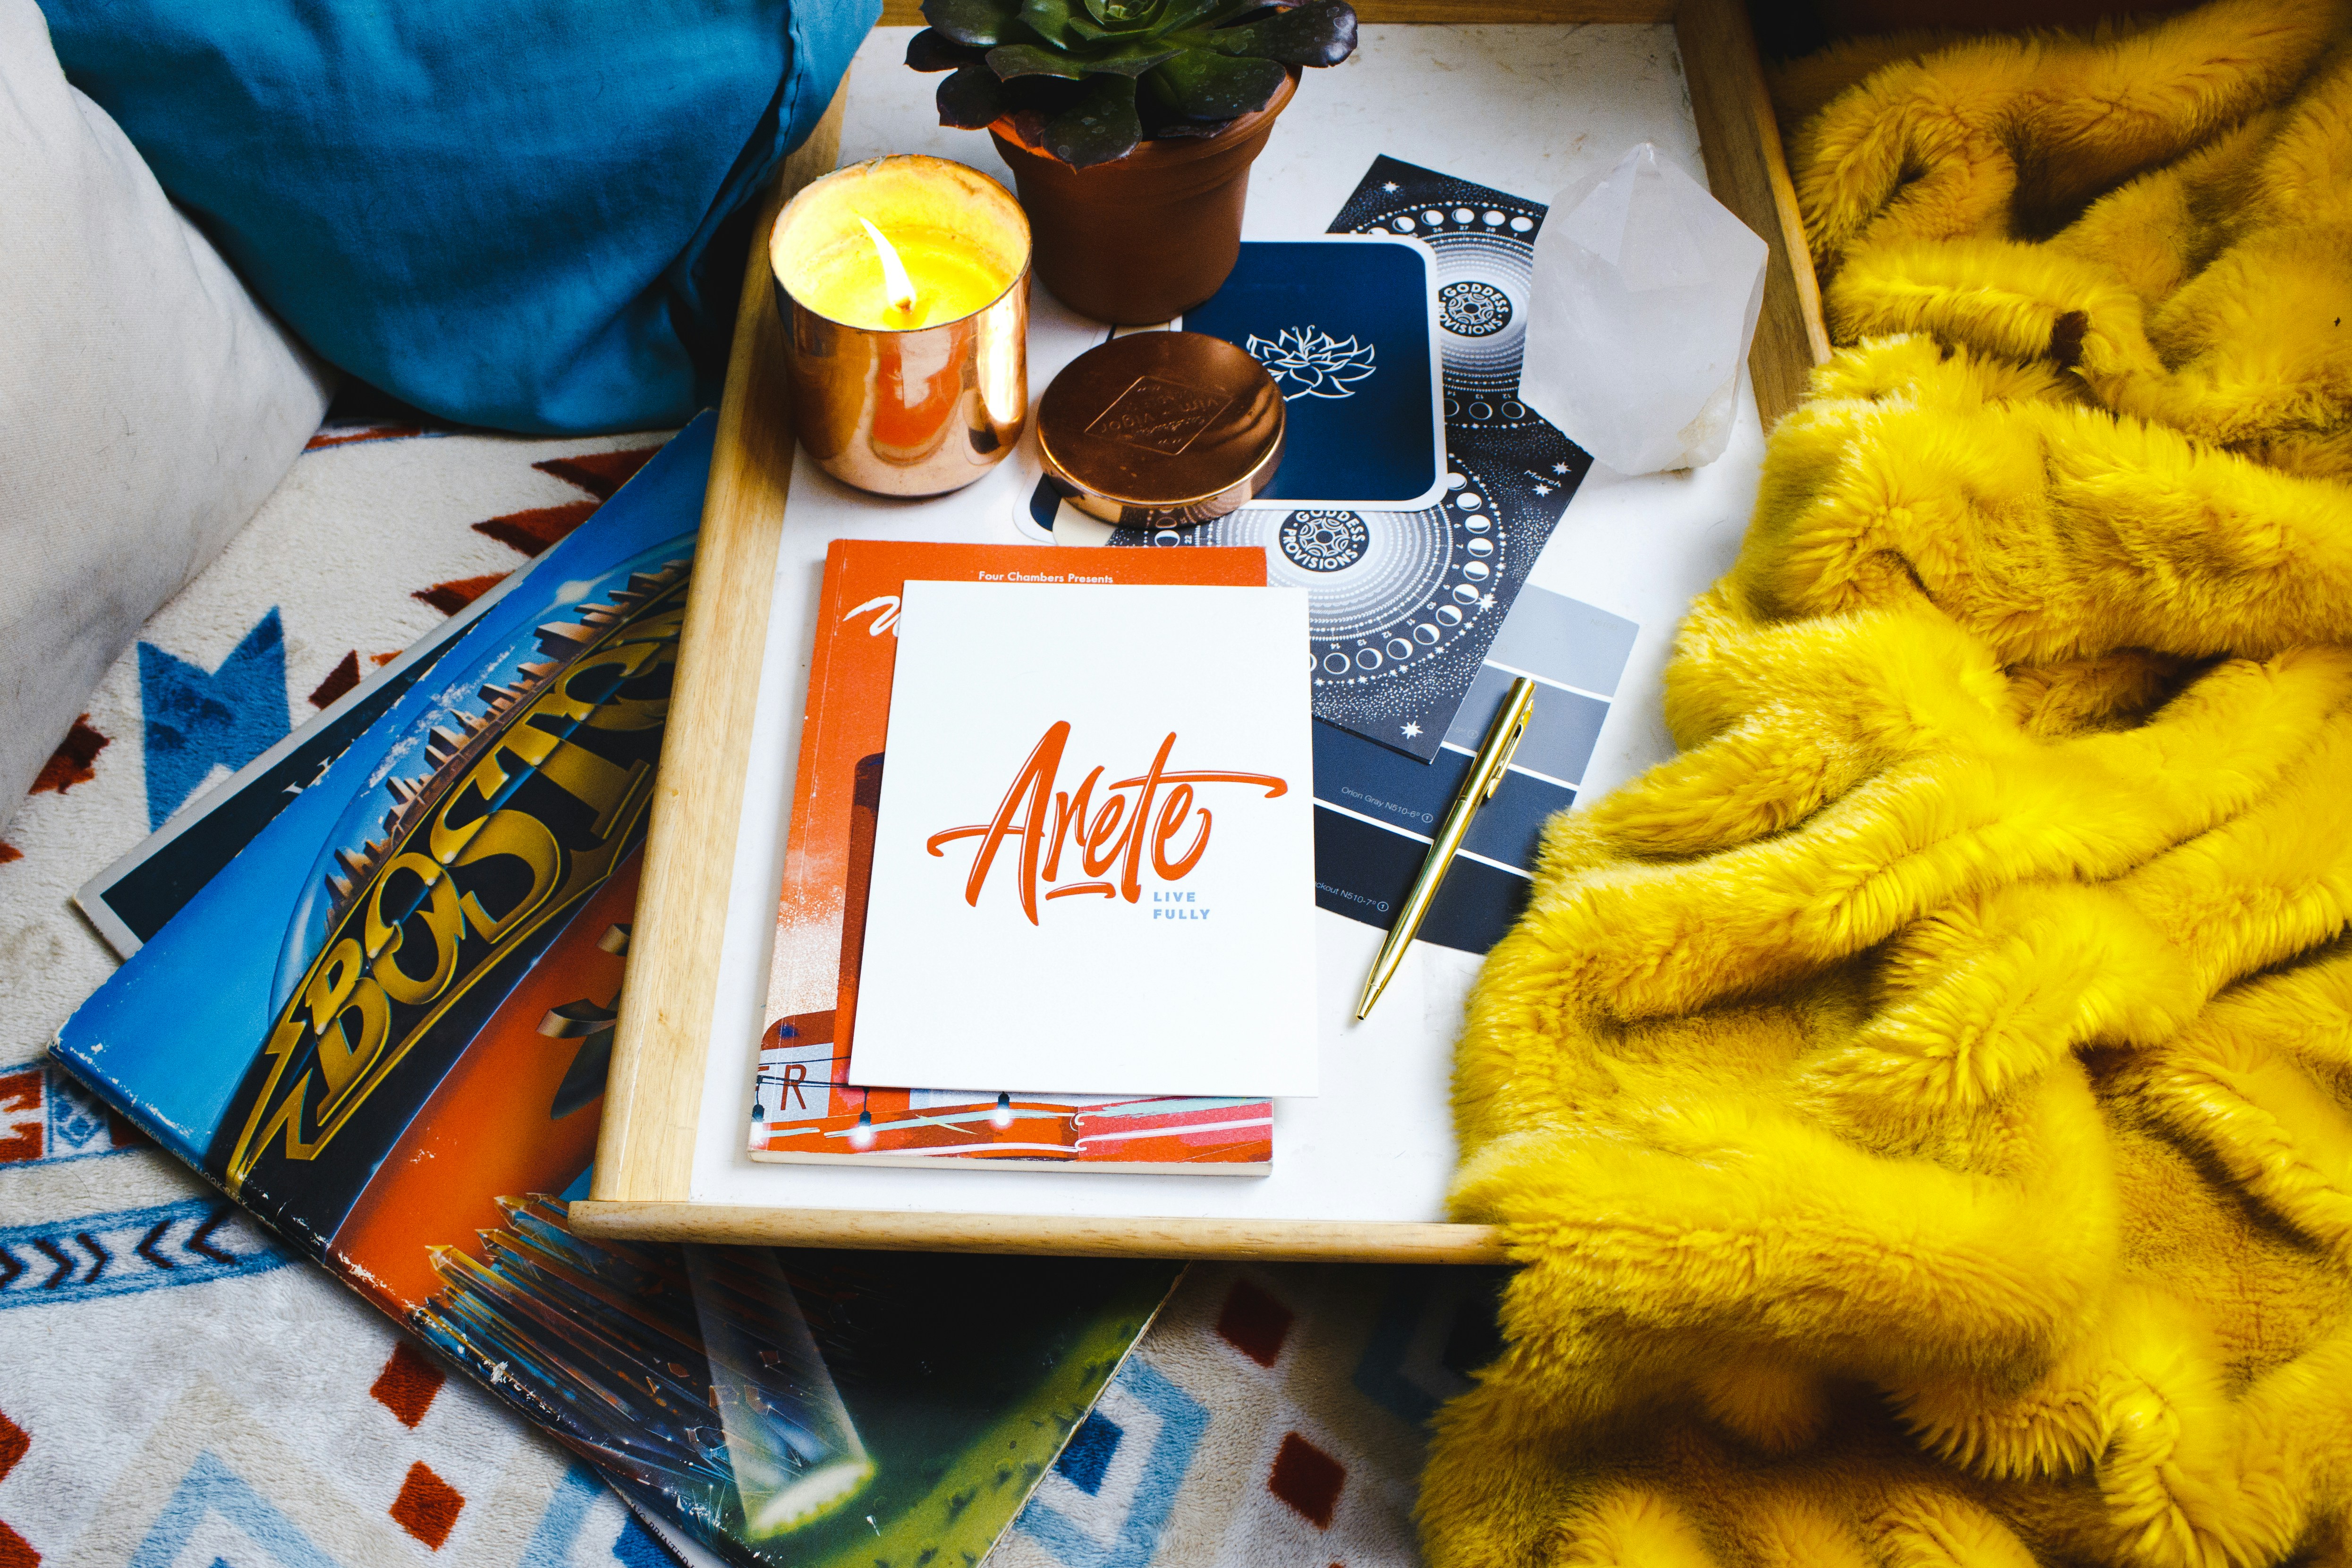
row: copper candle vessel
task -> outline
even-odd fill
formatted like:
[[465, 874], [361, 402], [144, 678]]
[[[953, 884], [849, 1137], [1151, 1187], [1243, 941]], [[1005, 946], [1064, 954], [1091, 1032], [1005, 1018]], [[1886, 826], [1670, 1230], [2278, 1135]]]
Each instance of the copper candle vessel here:
[[[904, 154], [851, 165], [809, 184], [780, 213], [770, 239], [771, 267], [785, 329], [792, 418], [797, 436], [825, 472], [859, 489], [888, 496], [922, 497], [950, 492], [982, 476], [1019, 442], [1027, 416], [1026, 361], [1030, 239], [1027, 219], [1009, 192], [982, 173], [944, 159]], [[886, 279], [902, 257], [914, 304], [894, 303]]]

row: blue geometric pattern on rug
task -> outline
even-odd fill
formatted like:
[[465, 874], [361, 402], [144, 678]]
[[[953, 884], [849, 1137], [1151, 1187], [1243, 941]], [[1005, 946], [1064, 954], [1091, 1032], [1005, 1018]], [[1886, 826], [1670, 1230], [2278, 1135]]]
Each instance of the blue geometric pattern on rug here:
[[102, 1104], [67, 1072], [54, 1065], [43, 1064], [47, 1118], [47, 1158], [53, 1161], [128, 1151], [115, 1147], [108, 1137], [109, 1124]]
[[[518, 1568], [569, 1568], [574, 1545], [594, 1503], [610, 1493], [593, 1469], [583, 1464], [574, 1463], [557, 1485], [549, 1506], [518, 1563]], [[625, 1568], [673, 1568], [675, 1560], [649, 1533], [633, 1513], [627, 1513], [621, 1532], [612, 1544], [610, 1555]]]
[[665, 1548], [656, 1542], [635, 1515], [632, 1512], [625, 1519], [621, 1531], [613, 1543], [611, 1555], [625, 1568], [673, 1568], [676, 1561]]
[[232, 1224], [235, 1207], [218, 1199], [197, 1197], [163, 1206], [0, 1228], [0, 1309], [85, 1301], [266, 1272], [295, 1260], [293, 1254], [266, 1240], [243, 1223]]
[[[207, 1513], [219, 1514], [269, 1555], [269, 1562], [280, 1568], [340, 1568], [335, 1560], [318, 1548], [299, 1529], [207, 1450], [200, 1454], [183, 1478], [131, 1561], [131, 1568], [170, 1568], [191, 1535]], [[237, 1563], [232, 1568], [262, 1568], [262, 1564]], [[224, 1560], [215, 1559], [215, 1568], [224, 1568]]]
[[1500, 1352], [1490, 1294], [1496, 1281], [1494, 1270], [1406, 1267], [1390, 1270], [1390, 1290], [1350, 1381], [1360, 1393], [1414, 1427], [1426, 1423], [1443, 1402], [1470, 1387], [1468, 1374]]
[[1098, 1495], [1106, 1469], [1124, 1435], [1123, 1429], [1097, 1410], [1089, 1416], [1071, 1437], [1053, 1469], [1089, 1497]]
[[575, 1462], [557, 1485], [549, 1506], [521, 1557], [519, 1568], [563, 1568], [570, 1561], [570, 1550], [594, 1500], [604, 1489], [589, 1467]]
[[131, 1135], [117, 1143], [118, 1126], [100, 1102], [61, 1068], [45, 1058], [0, 1065], [0, 1170], [134, 1152], [144, 1146], [143, 1140]]
[[1441, 1402], [1441, 1392], [1428, 1388], [1423, 1382], [1433, 1359], [1415, 1342], [1423, 1340], [1433, 1293], [1430, 1270], [1392, 1270], [1390, 1289], [1351, 1380], [1360, 1393], [1415, 1427], [1431, 1418]]
[[212, 673], [144, 642], [139, 647], [146, 800], [151, 829], [158, 828], [205, 781], [216, 763], [233, 773], [289, 732], [284, 634], [278, 608], [272, 607]]
[[[1051, 1506], [1041, 1492], [1022, 1512], [1015, 1525], [1070, 1568], [1140, 1568], [1150, 1561], [1209, 1420], [1206, 1408], [1139, 1356], [1129, 1359], [1113, 1383], [1108, 1402], [1132, 1412], [1124, 1428], [1097, 1412], [1079, 1429], [1098, 1428], [1076, 1475], [1057, 1464], [1055, 1471], [1069, 1483], [1070, 1490], [1055, 1490], [1063, 1506]], [[1107, 1499], [1106, 1477], [1125, 1465], [1139, 1471], [1123, 1511], [1113, 1519], [1108, 1507], [1093, 1517], [1082, 1517], [1085, 1502]], [[1148, 1450], [1137, 1456], [1135, 1446], [1148, 1439]]]

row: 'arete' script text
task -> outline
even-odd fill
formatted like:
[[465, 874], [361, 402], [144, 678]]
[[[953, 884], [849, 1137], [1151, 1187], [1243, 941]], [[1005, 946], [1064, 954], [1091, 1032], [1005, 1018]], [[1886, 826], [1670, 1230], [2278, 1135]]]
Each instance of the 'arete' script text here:
[[[1059, 720], [1049, 727], [1010, 785], [991, 822], [951, 828], [930, 836], [925, 848], [938, 857], [946, 844], [970, 837], [981, 840], [965, 887], [966, 903], [976, 906], [999, 850], [1008, 840], [1018, 841], [1020, 901], [1029, 921], [1036, 925], [1041, 882], [1047, 900], [1089, 894], [1139, 902], [1146, 855], [1154, 875], [1171, 883], [1192, 873], [1207, 850], [1214, 818], [1206, 805], [1196, 805], [1196, 786], [1223, 784], [1259, 787], [1267, 800], [1287, 793], [1286, 780], [1267, 774], [1209, 769], [1171, 769], [1168, 767], [1178, 736], [1169, 733], [1144, 773], [1106, 783], [1099, 764], [1087, 772], [1074, 793], [1054, 788], [1072, 725]], [[1081, 881], [1061, 882], [1065, 851], [1071, 850]], [[1191, 832], [1181, 848], [1174, 841]], [[1106, 880], [1117, 867], [1117, 882]]]

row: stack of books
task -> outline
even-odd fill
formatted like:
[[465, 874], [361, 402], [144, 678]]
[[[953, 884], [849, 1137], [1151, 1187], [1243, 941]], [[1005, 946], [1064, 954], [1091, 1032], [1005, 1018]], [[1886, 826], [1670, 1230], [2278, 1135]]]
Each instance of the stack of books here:
[[1265, 588], [1265, 554], [1256, 548], [1132, 551], [839, 540], [828, 552], [791, 818], [749, 1150], [759, 1160], [1246, 1176], [1265, 1173], [1273, 1158], [1274, 1096], [1313, 1092], [1311, 799], [1304, 594]]

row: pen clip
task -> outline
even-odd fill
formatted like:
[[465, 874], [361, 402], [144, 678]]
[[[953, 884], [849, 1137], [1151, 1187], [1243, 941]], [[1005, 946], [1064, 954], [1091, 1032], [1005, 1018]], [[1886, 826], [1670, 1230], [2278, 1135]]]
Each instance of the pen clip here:
[[1490, 800], [1496, 790], [1526, 732], [1531, 715], [1531, 710], [1520, 714], [1514, 724], [1510, 735], [1496, 762], [1481, 796], [1482, 800]]

